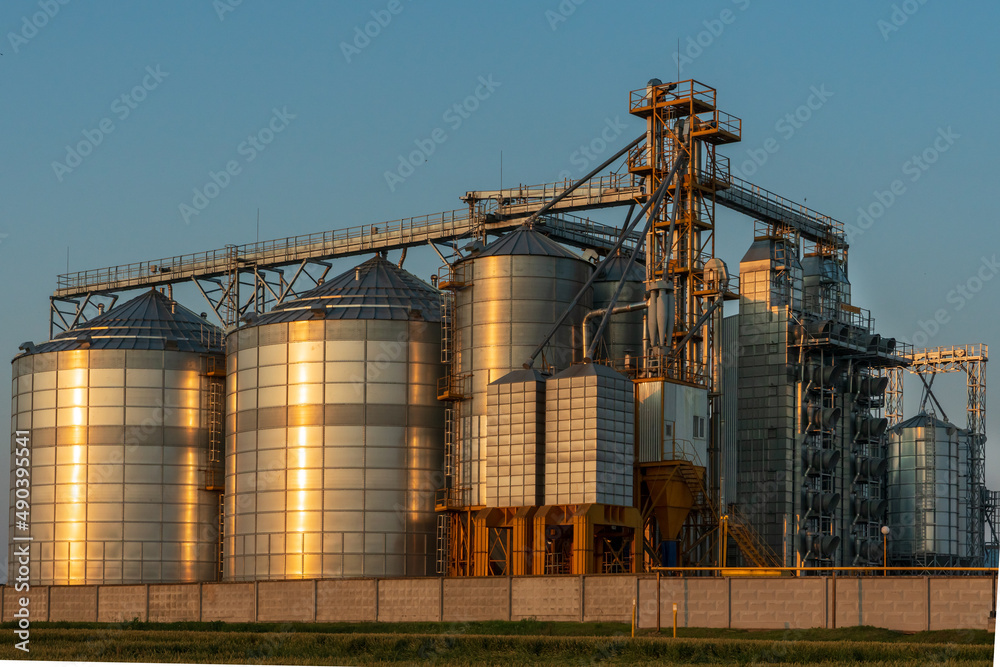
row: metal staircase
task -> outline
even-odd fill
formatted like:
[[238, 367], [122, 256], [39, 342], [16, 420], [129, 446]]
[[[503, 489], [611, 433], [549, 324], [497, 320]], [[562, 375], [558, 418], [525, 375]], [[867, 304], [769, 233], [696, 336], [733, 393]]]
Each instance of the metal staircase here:
[[763, 541], [744, 515], [732, 507], [727, 517], [727, 523], [728, 535], [732, 537], [740, 551], [746, 559], [753, 567], [766, 568], [776, 568], [782, 566], [779, 558]]
[[[776, 568], [781, 566], [780, 558], [766, 545], [745, 516], [732, 506], [725, 518], [728, 532], [745, 558], [753, 567], [766, 568]], [[709, 530], [717, 530], [721, 519], [717, 510], [718, 504], [706, 488], [702, 476], [698, 474], [696, 467], [690, 464], [679, 466], [676, 470], [692, 495], [693, 500], [692, 513], [697, 513], [697, 517]]]

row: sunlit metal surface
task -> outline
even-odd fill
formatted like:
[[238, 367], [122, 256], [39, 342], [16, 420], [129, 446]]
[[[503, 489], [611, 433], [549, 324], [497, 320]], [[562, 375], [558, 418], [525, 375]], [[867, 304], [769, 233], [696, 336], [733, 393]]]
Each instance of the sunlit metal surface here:
[[[217, 578], [218, 495], [206, 489], [209, 358], [221, 358], [221, 333], [202, 319], [157, 292], [148, 292], [13, 360], [13, 429], [31, 430], [31, 582], [39, 584], [104, 584], [212, 581]], [[17, 529], [12, 492], [11, 535], [24, 533]]]
[[891, 563], [921, 565], [968, 565], [969, 552], [966, 504], [968, 496], [970, 438], [968, 432], [928, 414], [922, 413], [901, 423], [890, 431], [888, 453], [888, 524], [891, 530], [887, 544]]
[[440, 304], [438, 291], [378, 256], [283, 305], [228, 337], [227, 458], [224, 577], [230, 581], [355, 576], [416, 576], [432, 574], [435, 530], [434, 491], [442, 485], [443, 407], [436, 399], [436, 383], [443, 373], [440, 361]]
[[[613, 314], [603, 336], [603, 346], [598, 348], [598, 358], [611, 360], [616, 367], [624, 366], [627, 356], [631, 366], [635, 368], [643, 351], [642, 339], [643, 335], [643, 310]], [[622, 277], [626, 272], [628, 258], [622, 254], [608, 260], [593, 284], [593, 308], [599, 309], [608, 307]], [[635, 262], [628, 270], [628, 277], [615, 305], [621, 306], [642, 301], [646, 298], [643, 267]], [[588, 324], [595, 331], [600, 320], [599, 317]]]
[[[457, 487], [463, 491], [463, 502], [469, 505], [486, 504], [487, 464], [487, 388], [490, 383], [521, 367], [589, 278], [593, 269], [588, 263], [538, 232], [522, 228], [495, 241], [478, 255], [462, 263], [456, 272], [466, 286], [455, 293], [455, 316], [454, 367], [459, 374], [468, 377], [467, 399], [457, 404], [459, 418], [455, 420], [455, 442], [460, 444]], [[582, 358], [579, 324], [592, 305], [592, 296], [588, 291], [543, 351], [537, 367], [564, 369]]]

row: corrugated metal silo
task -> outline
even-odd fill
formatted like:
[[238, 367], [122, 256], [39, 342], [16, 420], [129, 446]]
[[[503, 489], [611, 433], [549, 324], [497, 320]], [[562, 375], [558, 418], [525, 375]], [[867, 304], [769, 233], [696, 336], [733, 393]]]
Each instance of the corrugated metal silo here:
[[967, 552], [966, 506], [968, 494], [967, 464], [970, 445], [969, 433], [926, 413], [922, 413], [897, 425], [890, 431], [888, 466], [888, 496], [889, 500], [888, 523], [892, 531], [888, 543], [891, 561], [897, 564], [912, 563], [918, 565], [958, 565]]
[[[219, 570], [218, 541], [223, 395], [222, 331], [158, 292], [149, 291], [29, 350], [13, 360], [13, 430], [29, 430], [31, 444], [30, 489], [31, 583], [43, 584], [102, 584], [215, 581]], [[26, 534], [15, 524], [16, 479], [11, 475], [11, 536]]]
[[[456, 293], [454, 354], [457, 372], [467, 378], [467, 399], [459, 404], [457, 441], [461, 450], [458, 487], [464, 489], [466, 502], [471, 505], [485, 505], [487, 470], [486, 440], [487, 388], [490, 383], [521, 367], [590, 277], [592, 266], [573, 253], [536, 231], [523, 227], [496, 240], [479, 253], [461, 263], [456, 270], [465, 286]], [[582, 357], [579, 328], [585, 314], [591, 309], [592, 295], [588, 292], [545, 347], [536, 367], [563, 369]]]
[[[645, 277], [642, 267], [634, 262], [629, 268], [628, 258], [620, 253], [608, 260], [593, 283], [593, 309], [600, 309], [608, 307], [620, 280], [627, 270], [627, 278], [615, 306], [618, 307], [643, 301], [645, 296]], [[603, 335], [602, 358], [605, 354], [616, 367], [622, 367], [627, 356], [634, 360], [643, 354], [643, 310], [613, 314]], [[595, 330], [601, 318], [594, 318], [590, 326]], [[631, 361], [633, 368], [638, 362]]]
[[264, 315], [227, 338], [228, 366], [225, 531], [225, 577], [228, 581], [327, 577], [428, 575], [432, 572], [435, 530], [434, 493], [442, 486], [443, 408], [436, 398], [436, 383], [443, 373], [440, 361], [440, 294], [424, 282], [378, 256]]

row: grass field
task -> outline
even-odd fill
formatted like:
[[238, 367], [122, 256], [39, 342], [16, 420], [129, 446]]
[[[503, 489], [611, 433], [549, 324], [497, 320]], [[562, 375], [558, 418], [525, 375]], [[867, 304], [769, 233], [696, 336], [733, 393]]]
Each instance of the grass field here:
[[77, 623], [40, 623], [31, 625], [31, 654], [15, 650], [11, 623], [4, 624], [9, 640], [0, 645], [0, 659], [21, 659], [266, 664], [340, 664], [363, 665], [415, 664], [456, 665], [658, 665], [743, 665], [756, 664], [837, 665], [874, 664], [886, 666], [921, 665], [991, 665], [994, 637], [984, 631], [953, 631], [907, 634], [866, 627], [833, 630], [769, 631], [765, 632], [705, 629], [681, 629], [677, 639], [645, 631], [632, 640], [629, 626], [616, 623], [564, 623], [520, 621], [514, 622], [450, 623], [238, 624], [206, 623], [157, 624], [136, 622], [117, 624]]

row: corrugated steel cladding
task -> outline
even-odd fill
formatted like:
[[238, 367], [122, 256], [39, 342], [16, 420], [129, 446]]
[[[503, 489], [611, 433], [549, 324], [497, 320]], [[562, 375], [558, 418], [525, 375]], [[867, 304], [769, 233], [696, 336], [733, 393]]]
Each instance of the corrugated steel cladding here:
[[[434, 492], [444, 484], [441, 473], [443, 446], [443, 406], [436, 399], [436, 384], [443, 371], [440, 362], [440, 307], [438, 292], [381, 258], [374, 258], [261, 319], [262, 323], [236, 331], [228, 337], [226, 525], [225, 576], [228, 580], [424, 575], [432, 571], [435, 526]], [[351, 306], [340, 309], [341, 295]], [[302, 321], [281, 322], [293, 316]]]
[[[610, 359], [618, 364], [622, 364], [627, 355], [633, 358], [642, 354], [643, 326], [643, 311], [633, 311], [616, 314], [612, 316], [602, 337]], [[593, 307], [596, 309], [607, 308], [618, 286], [618, 282], [626, 272], [628, 261], [626, 256], [620, 254], [608, 260], [593, 284]], [[628, 271], [628, 277], [619, 295], [616, 305], [618, 307], [645, 300], [644, 267], [634, 262]], [[600, 318], [595, 318], [589, 326], [595, 331]]]
[[[839, 312], [839, 303], [849, 303], [850, 287], [841, 271], [832, 277], [845, 282], [821, 281], [812, 276], [805, 282], [796, 249], [774, 238], [756, 240], [741, 263], [741, 296], [739, 321], [737, 487], [739, 503], [769, 546], [777, 553], [785, 553], [785, 565], [795, 565], [797, 524], [804, 511], [798, 495], [805, 482], [800, 459], [802, 439], [797, 394], [800, 384], [794, 375], [799, 361], [797, 348], [790, 348], [789, 330], [792, 319], [809, 321], [822, 311], [821, 320]], [[841, 417], [829, 437], [829, 445], [842, 454], [837, 465], [828, 471], [832, 485], [824, 492], [840, 494], [840, 502], [829, 519], [841, 542], [832, 559], [833, 565], [853, 565], [870, 560], [867, 555], [877, 550], [871, 535], [880, 520], [877, 516], [859, 523], [855, 502], [872, 498], [877, 501], [885, 491], [879, 484], [855, 483], [852, 458], [855, 415], [868, 417], [867, 409], [855, 404], [855, 396], [842, 383], [830, 388], [830, 407], [841, 409]], [[811, 261], [808, 272], [831, 273], [823, 262]], [[830, 353], [825, 353], [821, 363], [831, 365]]]
[[894, 529], [889, 544], [893, 558], [902, 561], [960, 566], [969, 558], [967, 507], [969, 477], [968, 470], [971, 440], [968, 432], [924, 412], [897, 425], [890, 433], [888, 454], [889, 506], [888, 524]]
[[789, 280], [785, 284], [775, 281], [777, 260], [785, 251], [773, 240], [757, 240], [750, 248], [740, 265], [740, 297], [738, 369], [739, 388], [737, 412], [738, 434], [736, 486], [739, 504], [765, 542], [776, 554], [785, 554], [785, 565], [794, 565], [794, 542], [796, 506], [800, 480], [797, 474], [797, 429], [794, 380], [788, 377], [788, 308], [801, 302], [801, 269], [795, 260], [786, 264]]
[[723, 348], [722, 359], [722, 444], [721, 448], [722, 458], [721, 482], [724, 495], [723, 499], [726, 504], [738, 501], [738, 423], [739, 349], [739, 314], [724, 318], [721, 339]]
[[[486, 504], [487, 456], [487, 385], [521, 367], [586, 282], [593, 270], [590, 264], [538, 232], [522, 228], [493, 242], [479, 254], [461, 263], [457, 270], [466, 286], [456, 291], [454, 357], [454, 367], [458, 375], [470, 374], [470, 397], [456, 405], [460, 459], [458, 487], [469, 488], [468, 504]], [[588, 291], [546, 346], [538, 363], [561, 370], [580, 358], [579, 325], [593, 303]]]
[[[204, 528], [218, 526], [218, 495], [204, 489], [208, 458], [208, 384], [217, 380], [205, 377], [209, 358], [220, 352], [221, 331], [157, 292], [147, 292], [14, 360], [12, 428], [31, 431], [31, 584], [186, 582], [214, 580], [218, 562], [216, 532]], [[15, 486], [12, 468], [10, 534], [15, 535]]]
[[487, 447], [487, 505], [491, 507], [518, 507], [544, 505], [542, 484], [544, 469], [545, 401], [546, 376], [535, 370], [514, 371], [488, 386]]
[[607, 366], [592, 364], [574, 366], [550, 378], [546, 383], [545, 456], [545, 505], [593, 503], [627, 506], [633, 505], [634, 423], [633, 382]]

